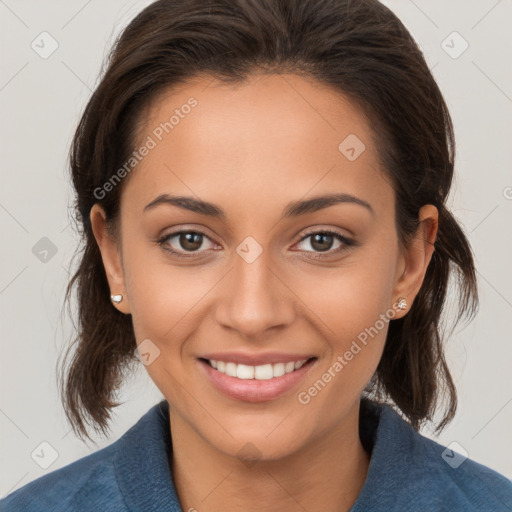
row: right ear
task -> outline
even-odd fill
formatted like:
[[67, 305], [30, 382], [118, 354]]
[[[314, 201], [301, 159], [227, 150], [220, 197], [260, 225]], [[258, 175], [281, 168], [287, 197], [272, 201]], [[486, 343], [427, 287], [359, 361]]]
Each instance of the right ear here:
[[96, 202], [91, 209], [90, 216], [90, 220], [93, 233], [101, 253], [102, 259], [109, 285], [111, 295], [122, 295], [122, 301], [118, 303], [112, 303], [118, 310], [126, 314], [130, 314], [129, 300], [126, 292], [125, 279], [120, 250], [120, 245], [117, 240], [113, 239], [109, 233], [107, 227], [106, 215], [102, 207]]

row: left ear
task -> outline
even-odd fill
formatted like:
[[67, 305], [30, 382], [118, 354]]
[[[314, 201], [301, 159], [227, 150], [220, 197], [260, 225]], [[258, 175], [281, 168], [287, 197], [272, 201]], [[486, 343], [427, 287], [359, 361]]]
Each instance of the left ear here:
[[400, 266], [405, 267], [403, 272], [396, 282], [393, 295], [395, 305], [401, 296], [406, 299], [407, 303], [406, 309], [395, 309], [395, 318], [400, 318], [405, 315], [410, 308], [422, 285], [430, 261], [435, 249], [434, 244], [436, 239], [438, 228], [438, 209], [434, 206], [429, 204], [423, 206], [418, 213], [419, 225], [416, 234], [409, 247], [403, 249]]

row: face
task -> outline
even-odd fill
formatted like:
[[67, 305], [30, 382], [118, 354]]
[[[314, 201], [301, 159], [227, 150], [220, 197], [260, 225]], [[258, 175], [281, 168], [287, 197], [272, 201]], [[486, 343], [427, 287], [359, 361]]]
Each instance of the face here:
[[[400, 246], [395, 225], [394, 191], [379, 165], [371, 130], [359, 109], [340, 93], [311, 80], [293, 75], [253, 76], [248, 82], [234, 86], [203, 77], [166, 93], [155, 102], [140, 125], [138, 147], [149, 147], [131, 173], [121, 196], [120, 237], [116, 242], [106, 237], [103, 210], [96, 204], [90, 216], [107, 272], [112, 294], [123, 293], [123, 301], [115, 307], [132, 316], [135, 337], [146, 355], [148, 373], [168, 401], [174, 414], [213, 448], [233, 457], [250, 441], [257, 449], [261, 458], [276, 459], [292, 453], [323, 437], [357, 410], [360, 396], [376, 369], [384, 347], [389, 322], [408, 313], [392, 307], [403, 296], [410, 306], [421, 285], [435, 240], [437, 211], [429, 204], [421, 209], [418, 238], [408, 249]], [[309, 360], [302, 368], [271, 379], [246, 379], [222, 374], [203, 359], [213, 355], [221, 360], [250, 363], [251, 357], [271, 355], [265, 363]], [[241, 377], [254, 366], [266, 366], [255, 373], [263, 377], [269, 367], [259, 363], [240, 369], [232, 365]], [[275, 366], [276, 375], [292, 366]], [[331, 200], [311, 201], [329, 195]]]

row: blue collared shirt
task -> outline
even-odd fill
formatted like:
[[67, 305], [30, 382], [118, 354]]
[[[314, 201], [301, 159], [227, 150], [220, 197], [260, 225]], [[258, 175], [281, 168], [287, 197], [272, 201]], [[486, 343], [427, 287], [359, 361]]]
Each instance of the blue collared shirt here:
[[[497, 472], [468, 458], [463, 460], [456, 453], [418, 433], [389, 406], [362, 400], [359, 434], [365, 449], [372, 453], [366, 481], [350, 512], [391, 511], [432, 512], [437, 511], [512, 512], [512, 482]], [[0, 511], [5, 512], [62, 512], [67, 511], [122, 512], [183, 512], [176, 491], [168, 462], [168, 454], [172, 449], [169, 425], [169, 405], [164, 400], [154, 406], [130, 429], [119, 439], [110, 445], [27, 484], [0, 501]]]

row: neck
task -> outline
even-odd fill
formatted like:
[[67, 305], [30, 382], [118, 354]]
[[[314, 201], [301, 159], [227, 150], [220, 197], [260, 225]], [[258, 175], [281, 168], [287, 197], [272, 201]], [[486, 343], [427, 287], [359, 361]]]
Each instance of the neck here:
[[370, 458], [360, 442], [358, 430], [359, 420], [359, 402], [356, 402], [347, 415], [329, 431], [323, 433], [299, 450], [283, 458], [272, 460], [242, 461], [238, 458], [219, 451], [201, 436], [173, 409], [169, 407], [173, 451], [170, 455], [170, 465], [174, 482], [183, 510], [196, 510], [202, 512], [218, 511], [231, 512], [243, 510], [248, 512], [294, 510], [300, 511], [321, 509], [326, 512], [348, 511], [355, 502], [366, 479]]

